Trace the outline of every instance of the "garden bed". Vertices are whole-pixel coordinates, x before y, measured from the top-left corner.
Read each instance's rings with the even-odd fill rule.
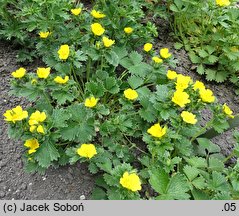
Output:
[[[1,138],[0,155],[0,199],[90,199],[95,183],[99,186],[94,192],[94,198],[98,199],[190,199],[226,199],[237,197],[237,169],[232,170],[226,167],[235,163],[234,158],[228,159],[219,154],[219,149],[214,143],[220,146],[222,154],[226,157],[230,154],[236,142],[233,138],[233,131],[228,131],[214,138],[212,143],[207,139],[198,140],[198,145],[194,141],[203,131],[211,127],[220,132],[227,128],[226,119],[232,118],[230,107],[235,115],[239,110],[238,101],[239,97],[235,95],[233,86],[227,84],[209,83],[195,73],[197,66],[192,64],[185,50],[175,50],[173,37],[167,22],[160,19],[152,21],[156,24],[148,22],[152,17],[146,17],[135,25],[131,23],[121,25],[121,17],[118,13],[118,20],[111,19],[111,10],[117,12],[116,4],[102,2],[108,13],[103,21],[105,29],[93,19],[102,19],[106,15],[94,10],[90,13],[84,11],[81,17],[81,7],[71,10],[71,16],[67,4],[61,17],[72,35],[72,41],[58,29],[52,31],[29,34],[28,43],[32,36],[37,38],[39,33],[39,42],[36,46],[39,56],[43,56],[43,62],[35,60],[30,64],[17,64],[16,57],[18,48],[9,43],[0,40],[0,67],[1,79],[0,88],[1,92],[0,111]],[[23,96],[35,102],[29,102],[24,99],[10,95],[10,81],[14,93]],[[26,161],[26,169],[35,173],[29,175],[24,169],[23,161]],[[157,36],[156,27],[159,34],[152,44],[152,35]],[[200,88],[194,82],[198,80],[202,81]],[[89,173],[99,173],[99,178]],[[9,126],[3,121],[3,113]],[[20,139],[15,141],[9,138],[10,134],[12,138]],[[83,34],[87,37],[79,37],[79,33]],[[16,105],[21,107],[11,111]],[[172,188],[178,188],[178,192],[174,192]],[[84,26],[78,24],[84,20]],[[11,79],[11,72],[16,71]],[[200,126],[209,125],[206,129]],[[62,42],[54,40],[54,36]],[[209,89],[213,91],[217,101]],[[225,109],[225,102],[229,107]],[[170,77],[170,71],[174,76]],[[60,11],[62,6],[58,5]]]
[[[20,104],[25,108],[28,104],[24,99],[8,95],[10,88],[9,80],[12,72],[21,66],[16,61],[16,48],[9,43],[1,41],[0,44],[0,69],[1,77],[0,81],[1,99],[0,109],[1,115],[1,119],[0,123],[1,127],[0,164],[0,199],[71,199],[90,198],[90,194],[94,184],[94,176],[89,173],[87,166],[79,163],[73,166],[65,166],[57,169],[51,168],[43,176],[37,173],[33,174],[28,174],[24,171],[23,164],[21,157],[23,153],[23,147],[22,142],[16,142],[7,137],[7,125],[3,120],[2,114],[7,110]],[[192,70],[193,66],[190,61],[184,49],[178,51],[173,49],[174,42],[169,35],[169,32],[166,24],[159,22],[162,26],[157,43],[157,48],[168,47],[178,60],[176,72],[191,76],[195,80],[202,80],[208,88],[212,89],[215,95],[222,104],[225,103],[229,104],[232,109],[235,113],[239,113],[239,97],[236,96],[231,85],[214,83],[208,83],[204,80]],[[227,156],[231,151],[235,142],[234,141],[232,135],[232,131],[228,131],[213,139],[214,143],[220,146],[223,154]],[[36,69],[40,62],[35,62],[25,67],[28,69]],[[206,121],[210,118],[210,114],[206,112],[202,114]]]

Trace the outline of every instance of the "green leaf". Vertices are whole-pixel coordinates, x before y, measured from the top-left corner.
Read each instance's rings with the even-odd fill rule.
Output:
[[[112,170],[112,163],[110,159],[108,158],[103,158],[101,161],[96,164],[100,169],[108,173],[110,173]]]
[[[37,97],[42,96],[42,91],[36,88],[32,88],[24,87],[18,90],[20,91],[17,93],[16,94],[23,97],[26,97],[28,100],[33,101],[37,99]]]
[[[137,65],[141,63],[143,59],[142,55],[135,51],[134,51],[132,52],[131,52],[129,57],[130,57],[131,60],[134,65]]]
[[[218,57],[214,55],[210,55],[208,58],[208,61],[213,64],[217,62],[218,61]]]
[[[161,168],[155,168],[149,171],[150,175],[150,177],[149,182],[154,190],[160,194],[166,194],[167,192],[167,187],[169,183],[169,177],[167,173]]]
[[[205,70],[204,71],[204,67],[201,63],[200,65],[198,65],[197,69],[197,73],[201,75],[204,74]]]
[[[207,185],[204,178],[201,176],[196,178],[192,181],[192,185],[196,188],[201,190],[205,188]]]
[[[228,75],[229,74],[225,71],[221,71],[209,69],[207,69],[206,72],[206,79],[209,81],[215,80],[215,81],[220,83],[221,82],[225,81],[227,79]]]
[[[70,92],[62,91],[62,90],[60,91],[56,91],[52,92],[52,96],[56,101],[57,99],[57,103],[60,105],[65,104],[67,101],[71,102],[75,99],[75,95]]]
[[[60,155],[54,144],[47,140],[43,143],[39,145],[41,146],[38,148],[34,158],[37,160],[40,166],[48,168],[51,164],[52,161],[57,160],[60,156]]]
[[[184,45],[181,43],[176,42],[175,44],[174,42],[174,48],[178,50],[182,48]]]
[[[104,88],[103,84],[99,82],[95,82],[91,81],[92,82],[87,82],[85,86],[87,91],[89,91],[93,96],[98,97],[102,97],[104,94]]]
[[[200,146],[202,150],[208,149],[206,150],[210,153],[219,153],[220,151],[220,147],[217,145],[211,142],[209,139],[205,138],[198,138],[196,139],[199,144],[199,148]]]
[[[58,127],[56,128],[63,127],[67,127],[67,125],[66,121],[70,119],[71,118],[71,114],[66,111],[67,110],[61,109],[54,109],[52,114],[51,119],[53,123],[53,127]]]
[[[183,170],[186,175],[190,181],[191,181],[196,178],[199,174],[199,172],[197,168],[191,166],[185,165],[187,166],[184,166]]]
[[[118,93],[120,90],[120,89],[115,78],[113,77],[109,77],[105,79],[104,84],[105,89],[111,93],[114,94]]]
[[[205,159],[201,157],[194,157],[190,158],[185,158],[188,163],[192,166],[198,168],[205,168],[207,167],[207,163]]]
[[[109,63],[114,66],[116,67],[117,65],[118,67],[119,61],[120,60],[118,55],[113,51],[109,51],[111,52],[106,52],[105,55],[105,57],[108,62]]]
[[[192,194],[195,200],[210,200],[209,194],[208,196],[205,192],[204,192],[200,190],[194,189],[193,191],[192,189]]]
[[[229,191],[222,191],[224,192],[220,192],[214,195],[213,200],[231,200],[232,199],[231,195]]]
[[[154,109],[151,108],[153,107],[146,107],[148,108],[144,108],[140,109],[138,113],[139,113],[140,117],[147,121],[148,122],[154,122],[156,119],[156,113]]]
[[[129,69],[132,65],[133,67],[133,62],[129,59],[131,58],[126,57],[121,60],[120,61],[120,65],[123,66],[123,67]]]
[[[58,64],[54,65],[54,68],[59,72],[63,74],[70,74],[71,68],[70,64],[68,63],[56,63]]]
[[[99,170],[99,169],[95,163],[90,163],[88,167],[89,170],[91,174],[96,174]]]
[[[79,50],[75,52],[75,57],[77,61],[86,61],[87,60],[87,56],[84,54],[85,53]]]
[[[226,119],[222,120],[216,119],[214,119],[213,123],[213,127],[218,133],[222,133],[223,132],[230,127],[230,126]]]
[[[174,12],[179,12],[179,11],[176,5],[172,4],[170,6],[170,10]]]
[[[144,63],[142,63],[132,66],[129,68],[129,72],[133,75],[135,75],[143,78],[151,72],[153,68],[151,67],[153,66],[147,65],[149,64],[142,62]]]
[[[107,195],[109,200],[122,200],[123,198],[120,192],[115,189],[111,189],[107,191]]]
[[[192,61],[192,63],[196,64],[201,63],[201,58],[197,56],[194,52],[189,52],[189,56],[191,61]]]
[[[217,171],[221,172],[223,171],[225,167],[224,168],[224,163],[218,159],[213,157],[210,157],[209,160],[209,169],[212,171]]]
[[[98,51],[95,49],[91,47],[87,46],[87,49],[83,49],[83,51],[94,61],[98,61],[96,60],[100,59],[100,55]]]
[[[107,199],[106,192],[102,189],[98,187],[94,188],[91,195],[91,199],[94,200],[105,200]]]
[[[221,175],[223,174],[215,171],[213,171],[212,174],[212,178],[209,182],[209,187],[214,190],[225,191],[227,191],[229,189],[227,183],[227,181],[224,175]]]
[[[186,193],[189,191],[189,185],[187,181],[187,180],[184,175],[180,174],[175,174],[175,175],[171,177],[169,183],[168,182],[166,193],[163,193],[156,198],[157,199],[169,199],[182,200],[189,199],[190,197],[190,195]]]
[[[87,119],[88,118],[92,116],[92,111],[88,109],[82,104],[74,104],[72,105],[67,108],[67,112],[71,117],[71,119],[80,123],[86,121]]]
[[[126,47],[122,46],[124,47],[114,47],[113,50],[117,55],[119,58],[120,59],[122,59],[127,56],[128,53]]]
[[[128,78],[128,82],[132,89],[135,89],[142,85],[144,82],[144,80],[140,77],[133,75]]]
[[[189,186],[187,181],[184,175],[180,174],[175,174],[170,180],[170,184],[169,182],[167,193],[169,194],[175,199],[181,200],[185,199],[189,199],[190,197],[190,195],[185,192],[189,191]]]
[[[156,99],[161,102],[165,102],[167,99],[169,94],[169,90],[167,86],[168,85],[157,85],[156,88],[157,92],[156,90]]]
[[[60,131],[61,135],[63,140],[70,141],[75,141],[83,143],[86,143],[91,141],[93,135],[95,135],[95,130],[93,126],[88,124],[87,122],[86,122],[79,123],[72,123],[68,125],[70,126],[66,128],[62,128]]]
[[[237,61],[231,64],[232,68],[236,71],[239,71],[239,61]]]
[[[202,49],[198,51],[199,56],[203,58],[205,58],[209,55],[208,54],[205,50]]]

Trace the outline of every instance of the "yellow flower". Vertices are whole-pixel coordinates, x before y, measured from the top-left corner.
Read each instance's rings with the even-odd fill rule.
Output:
[[[102,26],[102,25],[98,23],[95,23],[91,25],[91,29],[94,34],[94,35],[101,36],[105,31],[105,30]]]
[[[176,89],[179,90],[183,91],[184,90],[187,88],[188,88],[190,82],[192,82],[191,78],[189,76],[185,76],[181,74],[177,75]]]
[[[155,124],[148,129],[147,132],[154,137],[159,138],[160,138],[166,134],[167,128],[166,126],[162,128],[159,123],[157,123]]]
[[[139,178],[137,174],[134,173],[130,174],[128,172],[124,172],[123,176],[120,179],[120,184],[125,188],[134,192],[141,190],[141,183]]]
[[[97,154],[97,151],[94,145],[92,144],[83,144],[80,146],[81,147],[77,149],[77,153],[82,157],[86,157],[86,158],[90,159],[95,155]]]
[[[230,1],[228,0],[216,0],[216,4],[220,6],[229,6],[230,5]]]
[[[199,92],[201,98],[203,102],[211,103],[215,101],[215,96],[214,96],[212,91],[209,89],[200,89]]]
[[[160,58],[156,56],[154,56],[153,58],[152,56],[152,60],[156,63],[159,64],[163,62],[164,61]]]
[[[137,91],[134,90],[130,88],[129,88],[124,91],[124,95],[127,99],[132,100],[134,100],[138,98],[138,94]]]
[[[36,129],[38,133],[42,133],[43,134],[45,133],[44,129],[42,125],[39,124],[43,122],[44,122],[46,118],[46,113],[44,112],[37,111],[33,113],[32,113],[30,117],[28,122],[30,126],[30,132],[34,132]]]
[[[40,145],[39,144],[38,140],[36,139],[29,139],[25,141],[24,146],[31,149],[28,150],[28,154],[31,154],[37,151],[35,150],[38,149]]]
[[[133,32],[133,28],[129,27],[125,27],[124,30],[125,33],[127,34],[131,34]]]
[[[193,88],[196,92],[197,88],[199,91],[201,89],[205,89],[205,86],[203,82],[197,81],[196,81],[193,86]]]
[[[92,97],[86,99],[85,102],[85,106],[91,108],[96,106],[98,101],[98,99],[96,99],[96,98],[92,96]]]
[[[50,32],[48,31],[46,32],[39,32],[40,39],[41,38],[47,38],[50,34]]]
[[[22,68],[20,68],[14,72],[12,72],[12,76],[15,78],[20,78],[24,77],[26,73],[26,69],[21,67]]]
[[[104,36],[102,40],[103,40],[103,42],[104,46],[108,48],[108,47],[112,46],[115,42],[115,40],[112,40]]]
[[[196,124],[197,122],[196,116],[192,113],[187,111],[183,111],[181,114],[181,118],[182,117],[184,122],[191,124]]]
[[[148,52],[152,49],[153,45],[153,44],[150,43],[146,43],[144,46],[144,51]]]
[[[167,72],[167,78],[171,80],[175,79],[175,77],[176,79],[178,75],[175,71],[169,70]]]
[[[65,44],[66,45],[61,45],[59,50],[58,51],[59,58],[62,60],[66,60],[69,56],[70,52],[70,50],[69,46]]]
[[[91,14],[94,18],[100,19],[101,18],[105,18],[103,17],[107,16],[99,11],[93,10],[92,9]]]
[[[178,91],[175,91],[173,96],[172,98],[172,102],[173,102],[178,105],[182,108],[186,106],[185,105],[191,102],[189,98],[189,95],[187,93],[180,90],[176,90]]]
[[[57,83],[62,84],[63,84],[67,83],[69,79],[69,76],[65,76],[64,79],[62,77],[58,76],[53,80]]]
[[[171,57],[171,55],[173,54],[169,53],[169,49],[168,48],[164,48],[160,50],[160,53],[161,57],[166,59],[170,57]]]
[[[41,112],[37,110],[38,111],[36,111],[33,113],[31,115],[29,119],[29,125],[35,125],[45,121],[46,119],[46,114],[45,112]]]
[[[4,120],[6,121],[15,123],[16,121],[20,121],[28,117],[28,112],[23,110],[21,106],[18,106],[10,110],[8,110],[2,115],[6,118]]]
[[[39,78],[41,78],[45,79],[49,76],[51,68],[49,67],[47,68],[38,68],[37,70],[37,74]]]
[[[80,14],[82,10],[81,8],[74,8],[76,9],[71,9],[71,13],[76,16]]]
[[[37,132],[40,133],[45,134],[45,133],[44,129],[42,125],[38,125],[40,126],[37,126]]]
[[[231,110],[229,106],[227,106],[226,102],[223,106],[223,110],[225,114],[229,116],[230,118],[234,118],[233,114],[232,116],[233,111]]]

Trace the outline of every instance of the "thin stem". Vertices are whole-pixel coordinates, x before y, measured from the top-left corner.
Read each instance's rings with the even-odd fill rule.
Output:
[[[127,136],[125,134],[124,136],[126,139],[131,145],[131,147],[129,149],[135,148],[141,152],[145,154],[149,154],[135,145],[137,144],[131,142]]]
[[[91,67],[91,63],[92,61],[90,57],[88,58],[87,67],[86,77],[87,83],[89,80]]]
[[[200,128],[202,129],[200,130],[191,138],[190,142],[192,142],[199,136],[204,133],[205,130],[209,127],[210,127],[214,119],[213,118],[208,122],[207,123],[204,127]]]
[[[235,156],[235,152],[232,152],[231,154],[226,157],[223,161],[223,163],[227,162],[229,160],[233,157]]]

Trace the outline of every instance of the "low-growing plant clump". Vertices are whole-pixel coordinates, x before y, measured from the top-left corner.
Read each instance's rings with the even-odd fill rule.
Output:
[[[238,199],[238,164],[231,166],[224,166],[230,158],[238,155],[238,145],[227,159],[220,152],[220,148],[202,135],[212,127],[217,133],[221,133],[230,127],[228,120],[238,119],[227,104],[219,104],[212,91],[201,82],[178,73],[174,69],[176,61],[168,48],[163,48],[158,51],[154,48],[153,37],[155,33],[155,26],[149,23],[144,26],[139,20],[145,16],[138,1],[111,1],[101,0],[89,11],[81,4],[77,4],[65,11],[67,15],[63,23],[59,22],[41,29],[36,33],[39,38],[37,44],[37,51],[46,65],[39,67],[34,71],[28,71],[22,67],[12,73],[12,94],[25,97],[32,102],[33,106],[26,108],[16,106],[4,113],[5,120],[9,123],[9,134],[12,138],[21,139],[26,150],[24,156],[27,171],[43,173],[48,167],[78,163],[88,163],[89,171],[97,176],[95,189],[92,194],[92,199]],[[210,110],[212,114],[211,120],[203,125],[201,112],[206,109]],[[136,9],[128,14],[128,7]],[[238,142],[238,132],[235,136]]]
[[[197,72],[201,75],[205,74],[207,80],[211,81],[215,81],[219,83],[228,80],[235,84],[236,89],[235,90],[237,94],[239,83],[238,79],[239,65],[239,21],[239,12],[237,2],[239,1],[220,0],[200,1],[196,0],[192,1],[187,1],[173,0],[169,7],[173,14],[173,20],[172,25],[177,36],[181,41],[181,43],[176,43],[176,48],[181,48],[183,45],[189,53],[190,60],[197,65]]]

